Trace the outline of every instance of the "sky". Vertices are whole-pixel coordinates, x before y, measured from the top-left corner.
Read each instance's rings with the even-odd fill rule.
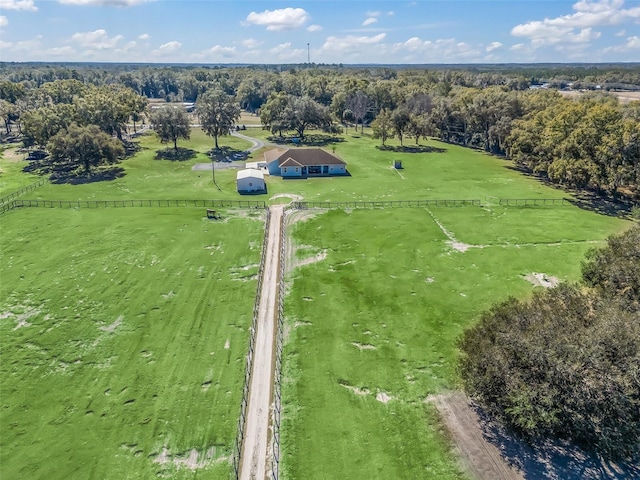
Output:
[[[0,0],[0,61],[191,63],[281,64],[297,63],[376,64],[587,62],[640,62],[640,1],[604,0],[553,1],[549,0],[459,0],[386,1],[328,0],[305,1],[141,0]]]

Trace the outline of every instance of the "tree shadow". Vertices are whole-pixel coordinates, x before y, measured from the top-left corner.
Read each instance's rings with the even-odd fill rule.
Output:
[[[213,149],[207,152],[207,154],[213,161],[220,162],[230,163],[236,161],[245,161],[248,157],[248,152],[242,150],[238,150],[227,146],[224,146],[217,149]]]
[[[396,153],[445,153],[447,150],[443,148],[431,146],[423,145],[402,146],[398,146],[378,145],[376,148],[383,151],[388,151]]]
[[[139,142],[135,142],[126,140],[122,140],[122,144],[125,150],[125,154],[124,157],[127,158],[134,156],[137,153],[143,149],[140,145]]]
[[[286,144],[290,144],[304,146],[308,146],[321,147],[333,144],[344,142],[344,138],[325,134],[308,134],[302,139],[296,136],[271,136],[267,137],[267,141],[281,145]]]
[[[23,172],[45,176],[49,176],[50,181],[55,184],[74,184],[72,185],[92,183],[103,181],[111,181],[126,175],[125,169],[118,165],[110,165],[95,167],[89,172],[86,172],[83,167],[76,163],[68,162],[55,161],[51,158],[31,161],[23,168]]]
[[[616,462],[606,461],[597,455],[585,451],[565,441],[536,440],[535,443],[526,441],[508,430],[497,422],[478,405],[472,404],[473,408],[478,416],[481,430],[486,440],[498,448],[507,462],[520,470],[526,480],[536,480],[542,478],[562,480],[587,480],[640,478],[640,466],[637,459],[631,459],[627,461]]]
[[[187,161],[195,157],[197,153],[195,150],[181,147],[179,147],[176,149],[171,147],[163,149],[157,151],[154,159],[158,160],[181,161]]]
[[[566,200],[576,206],[582,209],[613,217],[630,218],[634,206],[633,201],[623,198],[614,198],[601,193],[587,190],[579,190],[570,188],[553,182],[547,177],[536,173],[520,165],[512,164],[504,167],[531,178],[545,185],[564,192],[572,197]]]

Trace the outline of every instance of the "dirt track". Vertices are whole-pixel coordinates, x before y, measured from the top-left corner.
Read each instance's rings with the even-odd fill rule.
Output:
[[[523,475],[505,462],[499,449],[484,438],[483,433],[479,425],[479,419],[476,413],[470,406],[467,399],[463,394],[438,395],[429,399],[435,404],[448,430],[453,437],[457,452],[463,465],[473,478],[484,480],[524,480]]]
[[[281,219],[284,211],[284,206],[271,206],[271,217],[267,241],[260,302],[250,386],[243,448],[240,463],[240,479],[245,480],[253,479],[264,480],[268,472],[270,425],[272,402],[272,392],[275,356],[274,351],[278,292]]]

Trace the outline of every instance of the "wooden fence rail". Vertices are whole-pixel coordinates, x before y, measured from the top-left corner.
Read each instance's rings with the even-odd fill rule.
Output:
[[[40,179],[40,180],[22,188],[10,194],[0,198],[0,205],[8,203],[16,199],[22,195],[31,191],[43,185],[49,181],[46,179]]]

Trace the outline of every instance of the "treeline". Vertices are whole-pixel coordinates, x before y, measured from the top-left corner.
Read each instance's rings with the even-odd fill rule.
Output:
[[[555,72],[551,67],[494,68],[483,71],[481,67],[420,69],[410,68],[272,68],[268,66],[228,68],[121,66],[81,68],[8,67],[5,63],[0,77],[0,113],[8,133],[13,123],[24,134],[26,143],[45,145],[59,123],[96,124],[106,133],[120,136],[127,122],[139,122],[147,113],[145,98],[195,102],[210,90],[221,92],[243,109],[260,115],[263,125],[279,136],[291,131],[303,139],[306,129],[317,128],[336,134],[345,128],[371,126],[374,135],[384,143],[395,136],[401,143],[431,137],[513,158],[519,165],[556,183],[575,188],[589,188],[606,195],[637,197],[640,172],[639,137],[640,125],[639,102],[621,106],[615,98],[604,93],[594,93],[578,100],[563,99],[554,89],[529,90],[530,83],[539,81],[537,74]],[[556,67],[557,78],[597,79],[602,76],[623,82],[640,80],[640,66],[616,67],[602,70],[585,67]],[[90,116],[97,111],[106,118]]]
[[[514,430],[532,441],[549,438],[564,439],[610,459],[640,459],[640,226],[636,226],[622,235],[610,238],[605,249],[591,251],[582,264],[582,285],[566,285],[534,294],[530,301],[520,301],[512,298],[483,314],[478,324],[465,333],[460,343],[462,353],[460,370],[467,391]]]

